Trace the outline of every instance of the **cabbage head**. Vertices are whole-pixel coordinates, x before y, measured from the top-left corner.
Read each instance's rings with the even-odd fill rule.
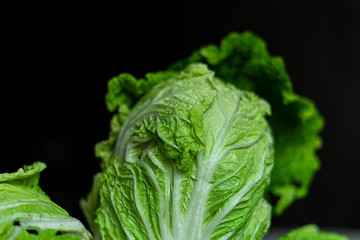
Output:
[[[265,189],[268,185],[273,164],[273,142],[270,129],[264,116],[270,114],[270,108],[268,103],[251,92],[242,91],[220,80],[203,64],[191,64],[182,72],[157,85],[136,104],[129,113],[118,134],[114,150],[114,155],[108,162],[104,162],[105,169],[100,178],[100,207],[97,212],[97,223],[104,239],[247,239],[251,236],[261,237],[269,227],[271,208],[263,197]]]

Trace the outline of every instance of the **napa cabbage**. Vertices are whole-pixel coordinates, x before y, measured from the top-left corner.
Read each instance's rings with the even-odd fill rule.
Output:
[[[88,196],[80,202],[92,236],[77,219],[73,218],[63,209],[51,201],[39,186],[39,175],[46,165],[38,162],[12,173],[0,174],[0,239],[101,239],[160,240],[261,239],[268,231],[272,214],[281,214],[297,199],[305,197],[312,179],[319,166],[316,150],[321,146],[320,132],[324,121],[312,101],[296,94],[293,89],[282,59],[270,55],[263,40],[248,31],[242,34],[232,33],[221,41],[220,46],[208,45],[196,51],[190,56],[171,65],[164,70],[146,74],[144,78],[136,78],[127,72],[109,79],[106,106],[114,114],[111,120],[109,138],[98,143],[95,148],[96,156],[101,159],[101,171],[94,176],[93,186]],[[290,232],[280,239],[348,239],[340,235],[321,232],[315,225],[307,225]]]

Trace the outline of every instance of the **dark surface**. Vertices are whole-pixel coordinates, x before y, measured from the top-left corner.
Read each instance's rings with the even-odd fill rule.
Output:
[[[139,78],[146,72],[163,69],[173,62],[188,55],[203,44],[216,43],[229,32],[251,30],[266,40],[271,54],[283,56],[297,93],[313,99],[326,120],[326,129],[322,134],[325,144],[319,154],[323,166],[315,178],[308,197],[295,203],[281,218],[274,218],[273,225],[290,227],[313,223],[328,227],[358,228],[358,217],[360,213],[360,182],[359,178],[360,160],[359,146],[360,126],[359,72],[360,40],[360,1],[345,1],[341,4],[316,2],[310,5],[286,1],[270,1],[266,4],[231,1],[208,5],[180,4],[154,4],[146,6],[135,3],[102,11],[97,6],[90,9],[57,7],[46,13],[15,8],[6,20],[3,29],[2,57],[6,62],[3,68],[1,103],[1,118],[6,121],[1,126],[1,172],[14,171],[25,163],[29,164],[35,161],[44,161],[48,166],[41,176],[41,186],[56,203],[68,210],[71,215],[83,220],[78,204],[79,199],[85,196],[90,188],[93,174],[99,170],[99,161],[93,156],[93,145],[108,136],[110,115],[104,105],[107,79],[122,72],[130,72]]]

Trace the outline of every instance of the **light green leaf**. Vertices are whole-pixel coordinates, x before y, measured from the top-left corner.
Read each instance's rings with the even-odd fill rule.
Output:
[[[269,182],[273,161],[272,138],[264,115],[270,114],[269,105],[252,93],[241,91],[229,84],[225,84],[214,76],[203,64],[195,64],[190,66],[176,76],[158,84],[133,107],[122,126],[114,150],[115,156],[101,177],[100,195],[101,205],[97,213],[97,220],[104,239],[236,239],[240,236],[247,240],[252,233],[260,239],[269,225],[270,208],[262,199],[264,191]]]
[[[25,164],[23,168],[18,169],[18,171],[14,173],[4,173],[0,174],[0,184],[5,183],[21,185],[32,188],[36,189],[41,192],[42,192],[38,184],[39,182],[40,172],[44,170],[46,167],[45,163],[40,162],[36,162],[31,165],[26,165]]]
[[[49,197],[42,191],[38,185],[40,172],[46,167],[43,163],[37,162],[30,166],[26,166],[14,173],[8,173],[0,174],[0,239],[16,239],[20,240],[25,239],[90,239],[91,236],[80,222],[76,219],[70,217],[66,211],[51,201]]]

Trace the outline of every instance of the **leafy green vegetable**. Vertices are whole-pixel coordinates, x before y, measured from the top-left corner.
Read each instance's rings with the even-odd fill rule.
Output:
[[[111,131],[108,139],[97,144],[95,148],[96,156],[102,159],[101,163],[102,171],[95,175],[92,188],[87,198],[80,203],[95,239],[164,239],[169,240],[196,239],[261,239],[266,233],[270,225],[272,208],[265,197],[273,195],[280,197],[274,208],[276,214],[281,214],[294,200],[306,196],[312,179],[320,164],[315,152],[322,144],[318,134],[323,126],[323,120],[311,100],[295,94],[281,58],[269,56],[264,41],[248,32],[242,34],[232,33],[221,41],[220,46],[208,45],[196,51],[189,57],[172,65],[167,70],[146,74],[144,78],[137,79],[129,73],[123,73],[109,81],[106,103],[109,111],[115,111],[111,124]],[[79,221],[69,216],[67,212],[52,202],[39,186],[39,174],[46,166],[42,163],[37,162],[14,173],[0,174],[0,239],[90,239],[91,235]],[[320,232],[316,225],[308,225],[292,231],[280,240],[305,239],[326,239],[343,240],[348,238],[335,234]]]
[[[157,85],[132,108],[120,131],[115,148],[115,157],[109,162],[104,164],[107,168],[101,177],[101,205],[97,213],[97,219],[103,239],[229,239],[256,234],[260,237],[267,231],[270,219],[270,207],[263,198],[263,193],[268,184],[273,162],[272,137],[264,116],[270,113],[269,105],[254,94],[239,90],[229,84],[225,84],[214,76],[203,64],[193,64],[174,77]]]
[[[91,235],[78,220],[69,216],[67,212],[52,202],[49,198],[41,189],[38,184],[39,180],[40,172],[47,166],[40,162],[36,162],[32,165],[26,166],[14,173],[6,173],[0,174],[0,239],[15,239],[19,240],[26,239],[41,239],[45,240],[52,239],[56,240],[67,239],[71,240],[80,239],[90,239]]]
[[[318,227],[315,225],[309,224],[311,225],[306,225],[297,229],[293,230],[286,235],[280,238],[279,240],[350,240],[346,237],[335,233],[329,233],[320,231]]]
[[[191,212],[200,216],[196,223],[181,223],[190,219],[186,217],[190,205],[198,178],[197,154],[214,145],[214,138],[209,138],[209,132],[216,133],[217,126],[222,126],[220,116],[225,119],[232,116],[222,114],[213,110],[220,96],[229,97],[221,94],[222,90],[216,87],[213,93],[205,82],[193,84],[206,76],[219,84],[241,92],[249,91],[254,92],[268,101],[272,107],[271,117],[267,106],[259,116],[266,116],[272,130],[267,126],[267,135],[274,136],[275,148],[275,162],[270,184],[266,190],[280,199],[275,206],[275,213],[280,214],[296,199],[306,196],[310,183],[320,164],[314,151],[321,146],[321,140],[318,135],[323,126],[323,120],[310,100],[295,94],[281,57],[270,57],[263,40],[248,32],[242,34],[232,33],[222,41],[219,47],[212,45],[206,46],[195,52],[188,58],[174,64],[166,70],[148,74],[143,78],[137,79],[129,73],[123,73],[109,81],[106,103],[109,111],[116,111],[111,121],[111,131],[108,139],[97,144],[95,149],[96,155],[102,159],[103,172],[96,183],[102,187],[93,189],[87,200],[82,204],[94,207],[83,207],[85,213],[94,219],[97,214],[97,221],[100,225],[100,230],[113,234],[110,229],[105,229],[108,224],[105,216],[113,214],[121,225],[130,220],[129,225],[123,225],[117,236],[131,236],[137,238],[140,231],[150,234],[150,239],[166,235],[170,230],[176,239],[176,221],[180,221],[177,228],[182,229],[191,225],[197,229],[196,237],[215,238],[222,236],[226,239],[230,229],[237,229],[245,235],[241,224],[232,224],[237,221],[229,221],[235,228],[221,225],[218,236],[215,230],[206,228],[207,210],[201,210],[202,205],[197,206],[200,212]],[[168,172],[175,168],[184,174],[184,186],[180,193],[181,214],[185,215],[185,220],[165,218],[166,226],[156,225],[152,217],[145,220],[156,229],[150,229],[144,222],[145,217],[159,215],[159,199],[170,206],[174,187],[169,190],[163,186],[174,180],[177,176]],[[141,192],[145,195],[140,201],[155,212],[143,209],[141,205],[136,205],[139,216],[134,213],[133,219],[129,220],[128,215],[118,217],[120,212],[134,210],[135,193],[141,191],[128,183],[129,179],[143,183]],[[176,98],[157,103],[155,99],[160,98],[168,91]],[[116,188],[122,203],[115,204],[109,197]],[[146,168],[138,163],[148,156],[152,156]],[[218,109],[234,106],[236,100],[229,100]],[[221,194],[208,201],[221,201],[227,197]],[[222,169],[231,174],[235,166],[228,165]],[[228,193],[235,190],[227,184],[222,190]],[[180,91],[191,92],[196,91],[199,95],[194,94],[183,96]],[[167,193],[171,198],[162,199],[159,195],[160,189],[165,197]],[[241,131],[234,129],[232,135],[239,137]],[[247,101],[244,108],[252,108],[252,101]],[[250,123],[247,128],[258,128],[257,123]],[[93,200],[100,190],[102,200]],[[159,164],[168,163],[169,159],[176,165],[165,166]],[[115,172],[125,176],[127,180],[120,180]],[[205,65],[195,64],[199,62],[206,63],[211,70],[207,70]],[[250,100],[256,95],[247,93]],[[208,180],[211,186],[216,180],[216,173],[215,180]],[[221,212],[222,206],[212,213]],[[242,159],[241,154],[236,153],[237,158]],[[101,207],[95,215],[94,211],[97,207]],[[169,176],[160,178],[159,173]],[[139,224],[135,230],[133,222]],[[206,235],[202,235],[201,231],[208,231]],[[262,99],[263,106],[268,105]],[[151,152],[157,149],[157,155]],[[158,158],[164,159],[153,163]],[[125,203],[125,197],[130,199]],[[201,100],[201,104],[195,102]]]
[[[280,214],[296,199],[306,197],[312,179],[320,164],[315,152],[321,145],[321,140],[318,134],[323,127],[323,120],[312,101],[294,93],[290,79],[286,72],[284,64],[280,57],[273,57],[268,54],[264,40],[248,32],[242,34],[232,33],[222,40],[219,47],[212,45],[206,46],[195,52],[188,58],[174,64],[167,70],[154,73],[149,73],[142,79],[138,79],[127,73],[123,73],[109,81],[109,91],[106,97],[107,106],[110,111],[118,110],[111,122],[111,131],[109,139],[96,145],[96,155],[103,159],[102,165],[105,170],[112,158],[116,140],[121,127],[133,106],[154,86],[170,78],[186,67],[189,63],[203,62],[209,65],[209,68],[214,70],[217,76],[223,81],[231,83],[240,89],[254,92],[269,102],[272,108],[272,115],[267,117],[273,131],[275,146],[275,163],[271,178],[269,190],[273,195],[278,196],[279,200],[275,207],[275,213]]]

